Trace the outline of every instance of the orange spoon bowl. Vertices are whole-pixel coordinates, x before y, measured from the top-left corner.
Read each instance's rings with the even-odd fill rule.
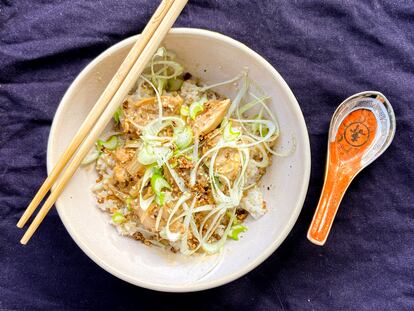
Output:
[[[319,245],[324,245],[331,229],[336,214],[343,196],[351,182],[358,173],[376,159],[388,148],[394,137],[396,126],[395,116],[391,105],[384,95],[375,91],[368,91],[353,95],[342,102],[335,112],[332,118],[329,131],[328,152],[323,190],[314,216],[308,232],[307,238],[313,243]]]

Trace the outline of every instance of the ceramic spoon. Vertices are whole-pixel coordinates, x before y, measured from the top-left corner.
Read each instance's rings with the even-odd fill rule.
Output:
[[[335,112],[331,121],[329,132],[328,151],[324,185],[320,199],[307,236],[312,243],[324,246],[340,203],[346,190],[353,179],[358,173],[381,155],[389,146],[394,136],[396,124],[394,112],[390,103],[383,94],[373,91],[368,91],[353,95],[342,102]]]

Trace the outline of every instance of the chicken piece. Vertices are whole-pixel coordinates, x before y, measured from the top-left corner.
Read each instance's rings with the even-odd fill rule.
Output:
[[[132,153],[126,149],[124,148],[118,148],[115,152],[115,158],[118,162],[123,163],[123,164],[127,162],[131,159]]]
[[[127,111],[128,115],[133,119],[133,122],[141,126],[145,126],[148,122],[153,120],[157,118],[159,112],[158,108],[157,97],[151,97],[142,99],[136,102],[132,102],[129,98],[129,101]],[[167,116],[171,115],[175,115],[179,114],[180,108],[183,103],[183,99],[178,95],[176,96],[161,96],[161,98],[163,109],[163,114]]]
[[[129,193],[130,197],[135,198],[139,196],[141,184],[143,179],[141,178],[139,178],[134,185],[130,187]]]
[[[140,221],[145,228],[150,231],[153,232],[161,231],[165,225],[169,217],[171,211],[175,203],[171,202],[165,205],[163,209],[163,213],[158,230],[156,230],[156,222],[157,216],[160,211],[160,207],[155,203],[151,204],[145,212],[138,206],[135,207],[135,211],[137,216],[139,217]],[[184,233],[184,227],[181,220],[177,221],[170,225],[170,230],[173,232],[177,232]],[[178,215],[179,213],[175,214]]]
[[[138,176],[142,176],[145,171],[145,167],[134,158],[134,151],[130,149],[124,148],[119,148],[114,152],[114,156],[116,163],[114,170],[114,176],[115,180],[122,183],[128,180],[132,176],[133,178]]]
[[[215,161],[215,172],[228,178],[232,183],[240,173],[241,167],[241,160],[240,155],[237,149],[231,148],[224,148],[219,151]]]
[[[180,169],[192,169],[194,165],[194,163],[186,157],[184,156],[179,156],[177,160],[177,167]]]
[[[216,158],[214,168],[217,173],[225,176],[231,181],[235,180],[239,174],[241,169],[241,160],[240,155],[238,150],[234,148],[223,148],[220,149]],[[207,135],[205,143],[202,149],[203,154],[207,152],[210,149],[217,145],[218,141],[222,138],[222,134],[218,131],[214,131]],[[212,156],[206,156],[205,163],[208,167]]]
[[[130,162],[126,168],[129,174],[134,177],[136,176],[138,177],[142,177],[144,174],[146,170],[146,166],[140,163],[136,155],[133,160]]]
[[[128,180],[129,176],[126,170],[122,165],[116,164],[114,168],[114,176],[115,180],[121,183],[125,182]]]
[[[204,155],[209,150],[214,147],[215,147],[222,137],[222,133],[221,133],[220,129],[215,129],[215,130],[204,136],[203,144],[202,145],[201,150],[201,154]],[[210,163],[211,156],[207,156],[207,157],[204,162],[208,167],[208,165],[209,161]]]
[[[152,232],[156,232],[155,225],[156,227],[156,218],[154,214],[157,209],[157,205],[153,202],[148,208],[146,211],[142,210],[139,205],[133,207],[136,213],[136,215],[139,217],[140,221],[144,227],[146,229]]]
[[[207,134],[214,130],[221,122],[225,116],[230,106],[230,99],[219,101],[221,100],[209,100],[205,105],[205,110],[199,115],[195,119],[192,123],[191,126],[196,136],[202,136]]]

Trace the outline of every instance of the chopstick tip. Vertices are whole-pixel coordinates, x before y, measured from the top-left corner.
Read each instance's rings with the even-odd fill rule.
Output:
[[[23,215],[21,216],[16,225],[19,228],[23,228],[27,222],[27,221],[31,214],[28,217],[28,213],[29,207],[28,207]]]
[[[23,236],[21,240],[20,239],[20,243],[23,245],[26,245],[28,242],[30,238],[31,237],[27,235],[27,231]]]

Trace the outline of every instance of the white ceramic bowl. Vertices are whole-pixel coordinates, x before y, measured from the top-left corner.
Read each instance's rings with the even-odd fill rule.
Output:
[[[239,241],[228,241],[221,255],[198,257],[184,257],[180,255],[167,254],[154,247],[148,247],[130,238],[119,236],[114,227],[109,224],[109,216],[98,209],[90,190],[96,177],[93,169],[79,169],[56,204],[59,215],[67,230],[78,245],[93,261],[112,274],[126,281],[139,286],[161,291],[182,292],[202,290],[222,285],[243,276],[262,262],[275,251],[291,230],[301,210],[307,190],[310,172],[310,150],[307,130],[304,119],[296,99],[286,83],[274,68],[262,57],[244,45],[226,36],[210,31],[186,28],[172,30],[165,40],[164,46],[176,52],[188,71],[208,83],[223,81],[239,74],[244,65],[248,67],[250,76],[273,98],[272,109],[277,115],[282,132],[279,145],[287,152],[293,136],[296,140],[296,151],[288,157],[277,157],[263,179],[262,184],[269,212],[257,221],[247,220],[249,229]],[[48,172],[52,168],[121,62],[137,37],[135,36],[118,43],[101,54],[82,71],[67,91],[57,110],[50,133],[47,158]],[[231,97],[234,93],[234,87],[220,88],[219,92]]]

